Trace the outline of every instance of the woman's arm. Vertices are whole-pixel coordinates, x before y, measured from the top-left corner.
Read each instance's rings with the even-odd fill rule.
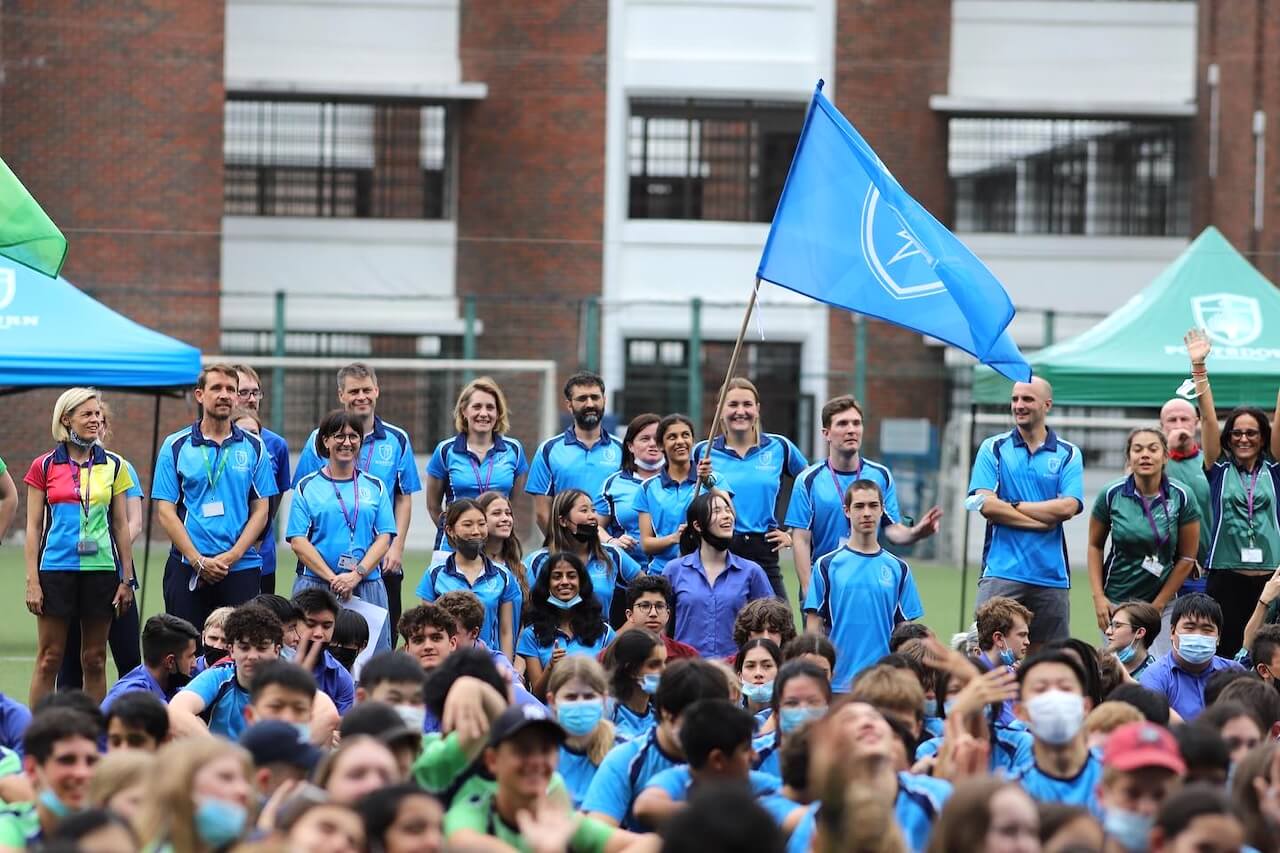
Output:
[[[1206,470],[1216,463],[1221,452],[1221,429],[1218,420],[1206,368],[1205,361],[1211,350],[1211,344],[1206,334],[1198,329],[1191,329],[1183,338],[1190,358],[1192,375],[1198,396],[1197,400],[1201,421],[1201,442],[1203,450],[1203,463]]]
[[[428,517],[433,523],[439,524],[443,510],[444,482],[428,473],[426,480],[425,489],[425,498]]]
[[[111,532],[120,561],[122,579],[113,598],[113,607],[117,615],[128,608],[133,599],[134,568],[128,516],[127,497],[122,493],[114,496],[111,502]]]
[[[1103,556],[1106,540],[1110,533],[1110,524],[1090,516],[1089,525],[1089,542],[1087,551],[1088,565],[1088,575],[1096,618],[1099,629],[1106,632],[1110,621],[1110,603],[1106,596],[1103,584]]]
[[[138,541],[143,532],[143,524],[142,501],[141,497],[125,497],[128,529],[131,543]]]
[[[1200,521],[1193,520],[1179,526],[1176,563],[1152,604],[1157,610],[1161,610],[1174,598],[1195,565],[1199,542],[1199,533]]]
[[[0,475],[0,539],[7,533],[15,517],[18,503],[18,493],[14,481],[7,470]]]
[[[326,582],[332,581],[336,573],[330,568],[313,544],[304,536],[296,536],[289,539],[289,543],[295,554],[305,567],[309,569]]]
[[[43,605],[43,597],[38,574],[39,544],[43,539],[45,494],[41,489],[28,485],[26,533],[24,552],[26,571],[26,604],[29,611],[36,616],[42,615]]]
[[[510,661],[514,656],[514,634],[512,625],[513,621],[513,604],[508,601],[502,603],[499,608],[499,642],[501,651]]]
[[[1280,597],[1280,567],[1265,584],[1249,620],[1244,629],[1242,644],[1242,648],[1251,649],[1257,632],[1264,623],[1271,605],[1277,597]],[[1254,661],[1255,666],[1258,661]]]

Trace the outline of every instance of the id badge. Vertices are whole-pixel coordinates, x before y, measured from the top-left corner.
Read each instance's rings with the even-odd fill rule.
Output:
[[[1164,572],[1164,567],[1156,557],[1149,555],[1143,561],[1141,565],[1143,569],[1157,578],[1162,576]]]
[[[222,501],[211,501],[201,505],[202,515],[205,518],[219,517],[224,515],[224,505]]]
[[[96,540],[88,539],[82,539],[77,542],[76,549],[77,556],[93,556],[98,554],[99,550],[99,545]]]
[[[356,571],[358,563],[356,559],[351,554],[342,554],[338,560],[338,567],[345,571]]]
[[[1263,562],[1263,554],[1262,549],[1255,547],[1246,547],[1241,549],[1241,563],[1259,564]]]

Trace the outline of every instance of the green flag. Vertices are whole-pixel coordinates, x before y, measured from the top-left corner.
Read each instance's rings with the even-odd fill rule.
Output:
[[[0,159],[0,255],[52,277],[58,276],[67,252],[67,240],[61,232],[5,163]]]

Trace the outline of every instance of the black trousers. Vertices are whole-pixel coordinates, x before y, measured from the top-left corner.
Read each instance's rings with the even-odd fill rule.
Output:
[[[249,601],[260,593],[260,573],[258,569],[229,572],[222,580],[210,585],[200,584],[193,592],[188,586],[193,569],[171,554],[166,563],[163,584],[163,589],[166,612],[187,620],[198,630],[202,631],[204,623],[211,612],[219,607],[226,606],[236,607]]]
[[[779,565],[778,553],[773,550],[772,544],[768,542],[763,533],[735,533],[731,541],[730,551],[740,557],[756,562],[763,568],[776,596],[784,601],[788,600]]]
[[[122,676],[141,664],[140,643],[140,623],[136,599],[128,610],[112,620],[108,639],[109,647],[118,675]],[[58,690],[83,688],[83,676],[80,657],[81,639],[80,624],[78,620],[69,620],[66,649],[56,682]]]
[[[1230,658],[1241,648],[1244,629],[1255,608],[1263,588],[1271,575],[1261,573],[1254,575],[1228,570],[1210,570],[1205,592],[1219,604],[1223,612],[1223,623],[1217,655]]]
[[[386,590],[388,603],[388,615],[391,637],[392,649],[396,648],[398,644],[398,636],[397,629],[402,610],[402,586],[404,577],[403,572],[393,574],[383,571],[381,577]]]

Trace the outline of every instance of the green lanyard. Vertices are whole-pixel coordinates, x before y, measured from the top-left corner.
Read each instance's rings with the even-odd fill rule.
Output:
[[[209,461],[209,455],[207,446],[202,448],[204,464],[210,489],[212,491],[216,490],[217,485],[224,471],[227,460],[227,454],[219,450],[215,452],[218,462],[216,472]]]

